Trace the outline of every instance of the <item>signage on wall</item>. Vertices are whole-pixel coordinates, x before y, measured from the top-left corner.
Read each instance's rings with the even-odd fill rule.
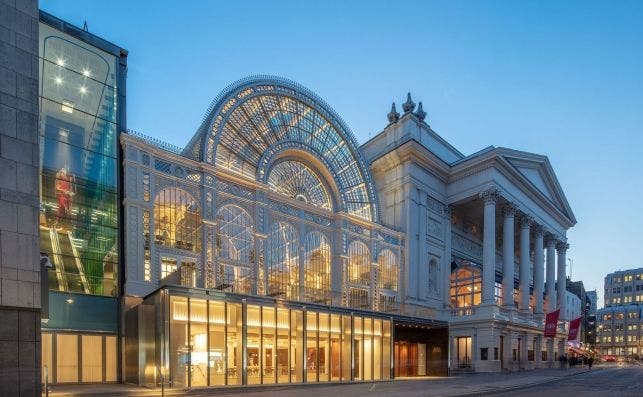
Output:
[[[546,315],[545,327],[544,332],[544,337],[555,337],[556,333],[557,325],[560,312],[560,309],[557,310]]]

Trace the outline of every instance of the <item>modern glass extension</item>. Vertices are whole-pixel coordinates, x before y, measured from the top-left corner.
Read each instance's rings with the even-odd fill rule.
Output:
[[[138,339],[126,339],[126,351],[129,343],[137,344],[140,352],[139,374],[128,374],[140,379],[142,385],[159,386],[162,379],[172,387],[194,387],[209,386],[386,380],[392,377],[392,319],[373,312],[358,311],[311,304],[306,305],[267,298],[246,296],[212,291],[187,289],[179,287],[165,287],[146,298],[143,304],[131,310],[126,321],[137,321],[140,326]]]

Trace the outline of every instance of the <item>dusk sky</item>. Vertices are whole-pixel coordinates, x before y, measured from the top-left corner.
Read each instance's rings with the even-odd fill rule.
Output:
[[[643,2],[495,1],[394,2],[258,1],[231,2],[197,1],[98,1],[40,0],[41,9],[81,27],[86,20],[90,31],[128,50],[127,105],[128,127],[183,147],[196,130],[211,100],[229,83],[251,74],[273,74],[295,80],[318,94],[341,115],[361,143],[378,133],[387,125],[386,114],[395,100],[399,110],[408,90],[416,102],[422,101],[430,126],[467,156],[491,144],[547,155],[579,223],[567,233],[571,247],[567,254],[573,261],[573,280],[582,279],[587,290],[597,289],[602,304],[604,274],[620,269],[643,267],[643,241],[639,227],[643,221]]]

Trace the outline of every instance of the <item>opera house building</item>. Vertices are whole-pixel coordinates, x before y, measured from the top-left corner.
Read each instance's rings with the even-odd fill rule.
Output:
[[[577,222],[547,156],[491,146],[464,156],[430,127],[424,110],[409,96],[371,116],[382,121],[383,129],[361,145],[337,112],[314,92],[290,80],[272,76],[250,76],[226,86],[211,103],[198,130],[180,148],[127,129],[125,120],[127,51],[42,12],[40,32],[41,251],[50,256],[48,321],[42,325],[43,362],[52,383],[122,382],[148,386],[184,387],[384,380],[465,372],[515,371],[553,365],[558,352],[564,352],[566,319],[562,319],[556,338],[543,338],[543,314],[565,304],[566,231]]]

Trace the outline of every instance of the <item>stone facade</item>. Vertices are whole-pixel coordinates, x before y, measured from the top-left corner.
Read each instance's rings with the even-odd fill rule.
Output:
[[[40,294],[39,234],[38,223],[39,193],[38,170],[39,160],[38,137],[38,3],[33,0],[1,0],[0,5],[0,170],[0,269],[0,358],[0,396],[40,396]]]

